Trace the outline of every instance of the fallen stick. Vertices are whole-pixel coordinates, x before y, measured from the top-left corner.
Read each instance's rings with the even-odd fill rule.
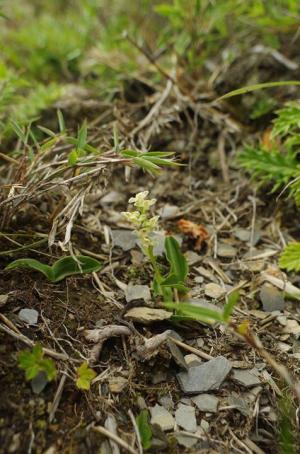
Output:
[[[7,327],[1,323],[0,324],[0,330],[4,332],[14,338],[22,342],[31,347],[32,347],[36,344],[34,342],[24,335],[16,332]],[[72,359],[68,356],[64,354],[59,353],[53,350],[46,348],[43,347],[43,353],[55,359],[62,360],[69,360]]]
[[[91,426],[90,429],[95,431],[109,438],[115,442],[124,449],[131,453],[132,454],[137,454],[139,453],[135,450],[128,444],[119,437],[106,429],[102,426]]]

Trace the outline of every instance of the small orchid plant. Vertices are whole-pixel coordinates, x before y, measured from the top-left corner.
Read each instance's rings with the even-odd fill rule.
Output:
[[[122,213],[125,218],[133,225],[138,236],[140,241],[140,245],[143,252],[151,261],[153,253],[153,249],[155,244],[155,240],[153,237],[153,233],[158,229],[158,224],[159,216],[155,216],[151,217],[150,212],[151,207],[156,203],[156,199],[146,199],[150,191],[144,191],[139,193],[134,197],[130,198],[128,202],[136,207],[136,211],[124,212]]]
[[[184,284],[188,273],[188,266],[185,258],[182,254],[178,242],[171,236],[165,237],[165,254],[170,266],[169,274],[163,277],[160,266],[154,253],[154,248],[156,239],[153,234],[158,228],[158,224],[159,216],[151,216],[150,209],[156,203],[156,199],[147,199],[149,192],[144,191],[137,194],[136,196],[129,199],[129,203],[134,205],[136,210],[122,213],[125,218],[132,224],[137,234],[140,241],[140,246],[143,252],[151,264],[154,273],[153,286],[153,290],[156,295],[161,295],[166,303],[173,300],[173,290],[175,289],[183,294],[187,293],[187,289]]]

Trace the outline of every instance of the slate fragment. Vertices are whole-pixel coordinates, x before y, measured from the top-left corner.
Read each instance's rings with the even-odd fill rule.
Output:
[[[136,233],[134,231],[128,230],[112,230],[111,233],[113,246],[116,247],[116,246],[121,248],[122,250],[127,251],[136,247],[138,238]]]
[[[197,425],[195,413],[195,408],[191,406],[182,404],[183,403],[179,403],[178,407],[175,413],[175,417],[176,423],[186,431],[189,432],[196,432],[197,428]]]
[[[217,412],[218,405],[219,403],[219,399],[213,395],[209,394],[200,394],[200,395],[193,397],[192,400],[200,411],[205,412],[213,413]]]
[[[209,283],[207,284],[206,284],[204,289],[205,291],[205,295],[215,299],[217,299],[224,295],[226,293],[226,289],[225,289],[218,284],[214,283]]]
[[[207,391],[219,389],[229,373],[232,367],[231,363],[223,356],[219,356],[201,365],[189,368],[188,372],[182,372],[176,375],[183,392],[189,394],[196,394]]]
[[[253,369],[252,371],[240,369],[233,369],[232,379],[238,383],[239,384],[245,387],[251,387],[259,385],[261,383],[259,378],[257,369]]]
[[[179,348],[171,339],[167,339],[167,344],[171,354],[173,358],[177,365],[185,370],[188,370],[188,366],[185,360],[184,356]]]
[[[38,320],[38,312],[34,309],[33,309],[23,308],[25,309],[21,309],[18,315],[21,320],[29,325],[36,325]]]
[[[172,430],[174,427],[175,422],[174,418],[169,411],[166,410],[163,406],[156,404],[155,406],[150,408],[151,418],[151,424],[156,424],[164,431]]]
[[[134,307],[127,312],[124,317],[135,322],[137,322],[145,324],[149,324],[153,322],[159,321],[166,320],[170,319],[172,317],[172,313],[163,309],[159,309],[147,307]]]
[[[146,285],[134,285],[130,282],[127,286],[125,293],[125,297],[127,302],[131,302],[132,301],[141,299],[145,301],[146,302],[151,300],[151,295],[149,287]]]
[[[284,297],[283,292],[277,289],[273,286],[269,284],[264,284],[261,289],[260,292],[260,299],[263,305],[263,310],[269,312],[277,311],[282,311],[284,308]]]

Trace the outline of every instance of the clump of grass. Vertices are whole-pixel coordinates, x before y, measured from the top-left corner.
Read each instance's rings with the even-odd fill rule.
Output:
[[[267,144],[262,143],[255,146],[246,146],[238,157],[239,164],[252,174],[253,179],[260,182],[261,185],[268,183],[273,183],[273,192],[281,190],[280,196],[287,194],[294,199],[297,205],[300,206],[300,170],[299,155],[300,133],[300,101],[295,101],[286,104],[282,109],[277,112],[277,116],[274,121],[270,139]],[[300,243],[295,242],[288,245],[282,253],[279,263],[281,267],[291,271],[300,271]]]

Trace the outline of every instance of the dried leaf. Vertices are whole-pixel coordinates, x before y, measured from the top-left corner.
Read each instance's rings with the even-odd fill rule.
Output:
[[[194,249],[198,251],[200,251],[204,242],[209,238],[209,235],[205,227],[201,224],[196,224],[190,221],[184,219],[180,219],[177,223],[177,225],[180,231],[187,235],[196,240],[195,246]]]

